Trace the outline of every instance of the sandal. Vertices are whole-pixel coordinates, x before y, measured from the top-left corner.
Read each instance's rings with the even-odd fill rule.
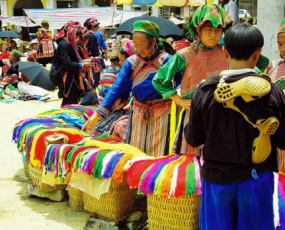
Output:
[[[276,117],[269,117],[267,120],[263,119],[259,119],[257,122],[257,127],[260,132],[259,136],[258,137],[254,139],[253,143],[252,156],[252,162],[256,164],[262,163],[263,162],[267,159],[271,152],[271,146],[270,135],[274,134],[277,129],[279,125],[279,122]]]

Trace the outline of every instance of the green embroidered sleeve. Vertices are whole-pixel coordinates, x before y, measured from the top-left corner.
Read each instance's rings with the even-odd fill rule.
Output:
[[[176,94],[176,90],[173,87],[173,86],[172,82],[175,75],[180,72],[184,72],[186,68],[186,62],[184,58],[180,55],[179,54],[175,54],[168,62],[159,69],[154,78],[152,81],[152,83],[157,92],[162,95],[163,99],[167,99],[171,96],[175,94]]]

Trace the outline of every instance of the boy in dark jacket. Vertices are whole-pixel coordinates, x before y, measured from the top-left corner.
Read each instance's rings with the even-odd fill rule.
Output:
[[[278,172],[277,163],[277,147],[285,150],[285,121],[285,105],[284,94],[280,88],[273,84],[268,76],[255,74],[253,69],[257,63],[264,42],[262,34],[256,27],[246,24],[239,24],[229,29],[225,36],[225,55],[228,61],[229,69],[224,71],[220,75],[201,84],[195,92],[191,106],[191,111],[189,123],[185,128],[185,137],[188,143],[194,147],[204,145],[203,150],[202,185],[203,189],[200,213],[200,230],[209,229],[249,229],[253,230],[268,229],[275,229],[273,208],[274,172]]]

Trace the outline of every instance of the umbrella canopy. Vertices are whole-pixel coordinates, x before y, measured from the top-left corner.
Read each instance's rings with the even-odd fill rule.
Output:
[[[166,38],[169,37],[183,37],[183,32],[179,27],[169,20],[164,18],[161,18],[153,16],[141,16],[139,17],[134,17],[124,22],[114,31],[117,35],[124,34],[132,34],[133,30],[133,23],[138,20],[147,20],[151,21],[155,23],[159,26],[160,32],[160,37]]]
[[[31,84],[42,88],[48,90],[53,90],[55,89],[49,78],[49,71],[48,71],[42,66],[36,62],[20,62],[18,63],[19,67],[19,71],[24,74],[25,74],[28,79],[29,79]]]
[[[0,38],[20,38],[20,35],[15,32],[11,31],[1,31],[0,34]]]

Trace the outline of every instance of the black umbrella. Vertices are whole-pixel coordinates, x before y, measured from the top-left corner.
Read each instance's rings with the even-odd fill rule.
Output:
[[[55,89],[49,78],[49,71],[48,71],[41,65],[36,62],[20,62],[18,63],[19,67],[19,71],[27,76],[27,77],[32,85],[38,86],[44,89],[49,90],[53,90]]]
[[[15,32],[11,31],[1,31],[0,34],[0,38],[20,38],[20,35]]]
[[[134,17],[124,22],[119,26],[116,28],[114,32],[118,35],[123,34],[132,34],[133,30],[133,24],[135,21],[142,20],[147,20],[151,21],[155,23],[159,26],[160,33],[160,37],[166,38],[169,37],[183,37],[183,32],[179,27],[169,20],[168,19],[152,16],[140,16],[138,17]]]

